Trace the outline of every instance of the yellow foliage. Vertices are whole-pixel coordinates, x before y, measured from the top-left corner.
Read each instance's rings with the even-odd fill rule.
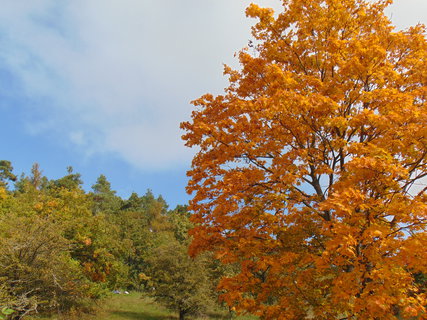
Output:
[[[7,193],[5,189],[6,188],[0,187],[0,199],[2,200],[7,198]]]
[[[191,255],[211,249],[225,263],[240,263],[241,273],[220,282],[224,300],[238,311],[246,310],[259,315],[264,319],[335,319],[346,315],[350,319],[397,319],[398,315],[426,317],[426,299],[422,282],[416,282],[416,275],[427,272],[426,246],[427,198],[422,179],[427,175],[427,46],[424,27],[417,26],[405,31],[396,31],[383,11],[392,1],[340,0],[283,0],[283,11],[275,15],[273,11],[253,4],[246,10],[247,16],[259,19],[252,31],[257,43],[252,54],[245,50],[238,54],[241,70],[224,69],[231,83],[223,96],[205,95],[192,103],[199,109],[193,112],[191,121],[182,123],[186,145],[200,150],[193,159],[187,191],[193,195],[190,205],[196,227],[191,231],[194,239],[190,249]]]

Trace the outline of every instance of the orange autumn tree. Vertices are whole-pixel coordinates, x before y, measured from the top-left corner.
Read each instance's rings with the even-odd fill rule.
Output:
[[[427,318],[425,282],[420,281],[427,272],[427,213],[425,180],[427,173],[427,47],[424,27],[420,25],[397,32],[383,11],[392,1],[336,0],[283,0],[283,11],[275,16],[273,10],[250,5],[246,14],[259,20],[253,28],[254,43],[239,53],[241,70],[224,69],[231,82],[224,95],[214,96],[208,94],[193,102],[197,109],[192,115],[192,120],[181,125],[185,132],[186,146],[198,148],[189,175],[188,191],[194,195],[191,204],[194,240],[190,249],[191,255],[211,249],[222,262],[240,265],[238,274],[222,279],[219,287],[224,293],[221,298],[238,311],[247,311],[267,319],[400,319]]]

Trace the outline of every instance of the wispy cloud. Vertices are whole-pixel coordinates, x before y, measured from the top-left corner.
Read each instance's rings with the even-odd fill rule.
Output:
[[[249,38],[249,27],[252,22],[244,17],[244,9],[251,1],[209,0],[204,1],[190,0],[111,0],[76,0],[72,1],[35,0],[31,1],[4,1],[0,13],[0,69],[7,71],[19,85],[19,91],[29,102],[27,106],[17,106],[28,110],[27,130],[31,134],[54,134],[59,141],[67,141],[85,154],[114,153],[138,168],[147,169],[160,169],[188,162],[191,155],[180,140],[179,122],[188,119],[191,109],[189,101],[208,91],[219,92],[226,84],[222,74],[222,63],[233,63],[233,53],[246,45]],[[279,7],[280,0],[263,0],[260,5]],[[421,4],[424,0],[406,0]]]

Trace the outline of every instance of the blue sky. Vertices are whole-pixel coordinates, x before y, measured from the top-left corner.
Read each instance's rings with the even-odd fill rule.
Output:
[[[189,102],[207,92],[221,93],[226,84],[222,71],[222,63],[237,66],[233,54],[246,45],[250,37],[251,20],[245,18],[244,9],[251,1],[240,0],[37,0],[26,1],[0,0],[0,100],[2,148],[0,158],[12,161],[16,173],[29,172],[33,163],[37,161],[48,178],[57,178],[65,175],[67,166],[71,165],[82,175],[87,190],[100,174],[105,174],[119,195],[126,197],[133,191],[143,194],[149,187],[156,194],[161,194],[172,207],[186,202],[189,196],[185,194],[186,177],[185,172],[189,168],[193,152],[184,147],[180,137],[179,123],[189,119],[192,108]],[[387,11],[398,28],[404,28],[419,22],[427,24],[427,0],[397,0]],[[264,6],[279,8],[279,0],[255,1]]]

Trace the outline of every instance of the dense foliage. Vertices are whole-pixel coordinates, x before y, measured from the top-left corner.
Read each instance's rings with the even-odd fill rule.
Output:
[[[150,190],[141,196],[133,192],[127,200],[117,196],[106,177],[101,174],[89,193],[83,190],[81,176],[69,167],[65,176],[52,181],[43,175],[38,165],[34,165],[30,176],[22,175],[18,180],[13,173],[12,164],[8,161],[0,161],[0,310],[6,310],[2,317],[21,319],[36,312],[51,313],[65,312],[90,308],[93,301],[102,297],[114,290],[136,290],[145,291],[179,312],[184,316],[191,313],[202,313],[213,301],[215,282],[200,259],[192,260],[187,256],[188,238],[187,231],[191,226],[185,205],[170,211],[163,197],[155,197]],[[182,293],[176,290],[177,283],[170,282],[159,284],[164,277],[190,280],[182,284]],[[182,302],[181,293],[186,295],[186,307],[175,308]],[[165,248],[175,245],[176,253],[168,255]],[[200,289],[193,290],[189,287],[196,282]],[[164,298],[166,293],[170,295],[169,299]]]
[[[200,150],[193,160],[188,190],[195,195],[189,206],[194,213],[192,220],[196,225],[191,250],[193,254],[212,249],[224,263],[240,263],[242,272],[222,280],[223,299],[239,310],[248,310],[266,319],[395,319],[417,317],[426,318],[426,285],[419,277],[427,272],[426,246],[427,242],[427,197],[425,184],[427,173],[427,44],[424,27],[420,25],[397,32],[383,12],[392,1],[338,0],[283,0],[283,11],[275,15],[272,10],[250,5],[246,14],[259,20],[253,28],[254,41],[239,54],[241,70],[224,69],[231,83],[223,96],[206,95],[196,100],[192,120],[182,124],[187,145]]]

